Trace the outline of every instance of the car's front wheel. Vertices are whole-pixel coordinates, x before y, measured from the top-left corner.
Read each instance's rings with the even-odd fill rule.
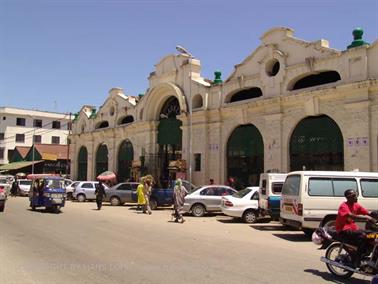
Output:
[[[201,204],[196,204],[192,206],[191,211],[192,215],[195,217],[200,217],[204,216],[206,211],[205,207]]]
[[[85,202],[86,198],[84,194],[80,194],[78,195],[77,196],[77,201],[80,202]]]
[[[120,199],[118,197],[114,196],[110,198],[110,204],[113,206],[119,206],[120,204]]]

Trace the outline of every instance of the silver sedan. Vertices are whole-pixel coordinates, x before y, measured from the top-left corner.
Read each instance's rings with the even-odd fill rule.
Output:
[[[231,195],[237,192],[237,191],[230,187],[222,185],[206,185],[208,186],[203,186],[197,189],[186,196],[183,208],[184,212],[191,213],[194,217],[199,217],[203,216],[207,212],[221,212],[221,200],[223,196]]]

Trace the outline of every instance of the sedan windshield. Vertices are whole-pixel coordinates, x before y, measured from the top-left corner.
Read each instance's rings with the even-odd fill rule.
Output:
[[[252,189],[246,188],[232,195],[234,197],[238,198],[242,198],[248,194],[251,190]]]

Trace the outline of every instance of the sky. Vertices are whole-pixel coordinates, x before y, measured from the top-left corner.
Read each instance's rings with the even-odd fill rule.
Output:
[[[249,0],[154,0],[0,0],[0,106],[6,106],[57,112],[78,112],[83,105],[102,106],[112,87],[122,87],[126,95],[135,96],[146,91],[149,86],[148,77],[158,62],[166,55],[176,54],[176,45],[182,45],[201,61],[202,76],[214,80],[214,70],[220,70],[224,81],[232,73],[235,65],[240,63],[260,45],[260,37],[271,28],[281,26],[293,28],[295,37],[308,41],[327,39],[333,49],[345,50],[352,40],[352,32],[355,27],[363,28],[365,41],[372,43],[378,39],[378,0],[280,0],[253,1]]]

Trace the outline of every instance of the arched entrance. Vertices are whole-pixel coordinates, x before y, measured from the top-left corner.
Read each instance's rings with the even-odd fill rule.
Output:
[[[118,155],[118,165],[117,170],[118,168],[118,181],[120,182],[128,180],[131,176],[131,171],[132,163],[134,155],[132,143],[128,140],[124,140],[121,144],[119,148]]]
[[[78,165],[77,180],[80,181],[86,181],[87,179],[87,169],[88,157],[88,153],[86,147],[82,146],[79,151],[78,158]]]
[[[97,152],[96,153],[96,177],[103,172],[108,170],[108,149],[106,145],[105,144],[101,144],[98,148]]]
[[[180,114],[180,106],[177,98],[171,95],[164,104],[160,112],[159,118],[158,133],[157,142],[159,146],[159,162],[160,175],[159,179],[163,186],[169,179],[169,162],[176,160],[181,159],[182,155],[182,132],[181,128],[182,122],[175,117]]]
[[[235,180],[237,189],[240,189],[247,186],[255,186],[259,184],[259,179],[260,175],[264,170],[264,149],[262,136],[257,128],[253,125],[243,125],[238,127],[234,130],[229,138],[227,145],[227,175]]]
[[[337,124],[329,117],[325,115],[314,117],[308,117],[299,122],[294,130],[290,140],[290,147],[289,151],[290,155],[290,170],[292,171],[305,169],[308,170],[344,170],[343,136]]]

